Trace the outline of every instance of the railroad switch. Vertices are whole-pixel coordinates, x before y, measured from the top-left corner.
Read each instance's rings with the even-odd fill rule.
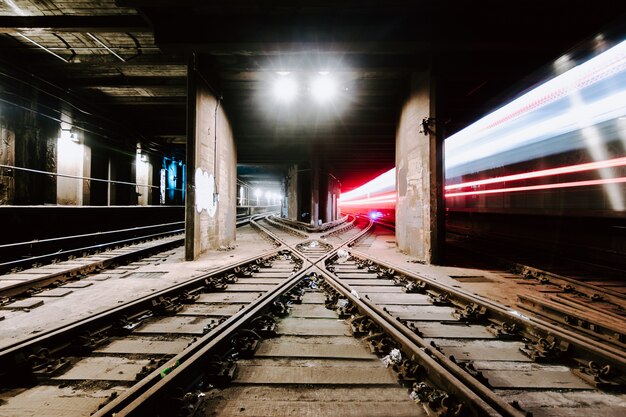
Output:
[[[438,293],[431,291],[426,292],[428,293],[429,299],[433,305],[438,306],[447,306],[451,304],[448,293]]]
[[[290,308],[288,304],[280,301],[274,301],[271,305],[270,309],[272,313],[276,315],[276,316],[283,317],[289,315],[290,311]]]
[[[386,269],[378,271],[377,276],[377,278],[382,279],[393,279],[395,275],[395,270],[390,268],[388,269]]]
[[[515,323],[511,324],[504,322],[490,324],[486,329],[491,333],[495,335],[498,339],[505,340],[517,339],[519,336],[519,329]]]
[[[231,339],[230,343],[233,349],[237,354],[241,358],[252,358],[257,349],[259,345],[261,340],[261,336],[254,331],[248,329],[239,330]]]
[[[175,303],[168,297],[159,297],[152,301],[152,307],[156,314],[163,315],[173,315],[182,309],[182,305],[179,303]]]
[[[75,347],[78,352],[89,352],[97,347],[102,345],[107,342],[109,338],[105,330],[99,330],[101,331],[92,332],[86,331],[73,341]]]
[[[258,260],[258,264],[260,267],[261,268],[272,268],[273,264],[270,260]]]
[[[483,384],[489,387],[488,379],[484,376],[482,372],[475,367],[472,361],[458,361],[454,356],[450,356],[449,359],[460,367],[466,372],[474,378]]]
[[[409,281],[404,287],[404,292],[409,293],[418,293],[422,294],[426,292],[427,286],[425,282],[418,282],[418,283],[411,281]]]
[[[573,369],[572,372],[590,384],[599,389],[608,390],[606,389],[619,390],[623,390],[626,386],[626,378],[615,371],[613,369],[609,364],[603,366],[593,361],[589,361],[587,362],[579,359],[575,359],[580,365],[578,369]]]
[[[418,382],[418,377],[424,370],[424,368],[413,360],[406,359],[402,359],[399,363],[394,363],[390,366],[396,374],[401,385],[405,387],[411,387]]]
[[[447,393],[430,386],[423,382],[414,383],[410,396],[416,403],[424,405],[427,410],[428,415],[431,415],[441,417],[458,417],[466,414],[463,404],[454,402]]]
[[[227,275],[230,276],[235,276],[239,278],[243,278],[250,277],[252,276],[252,272],[247,268],[237,267],[233,269],[234,275],[232,274]]]
[[[364,338],[365,341],[367,342],[371,352],[377,355],[382,356],[386,354],[395,348],[399,348],[397,342],[386,334],[387,333],[382,332],[382,333],[373,334]]]
[[[350,327],[352,334],[356,337],[360,337],[368,334],[371,332],[375,331],[379,332],[380,330],[378,327],[369,317],[361,315],[356,315],[351,318],[347,321]]]
[[[141,314],[136,315],[131,318],[125,316],[118,318],[113,327],[113,333],[118,334],[128,334],[141,325],[144,320],[150,318],[154,316],[153,312],[149,311],[146,311]]]
[[[423,337],[423,334],[415,324],[414,322],[410,322],[406,320],[402,320],[398,318],[398,321],[410,330],[415,334],[420,337]]]
[[[28,362],[34,376],[39,380],[45,380],[57,374],[58,374],[70,365],[70,361],[62,357],[56,358],[50,356],[50,351],[46,348],[42,348],[37,351],[28,357]]]
[[[481,321],[485,319],[487,312],[487,308],[484,306],[480,306],[474,303],[465,305],[464,309],[457,309],[453,314],[456,318],[464,322],[473,323]]]
[[[200,392],[186,392],[179,388],[175,396],[170,397],[168,401],[164,401],[162,405],[163,409],[159,410],[164,413],[161,415],[182,416],[192,416],[196,414],[205,397],[204,393]]]
[[[234,378],[236,372],[237,366],[235,362],[231,360],[219,360],[215,361],[211,361],[207,366],[205,374],[205,379],[206,385],[210,385],[214,387],[223,388],[230,384],[230,383]]]
[[[153,359],[149,361],[151,362],[150,363],[142,367],[142,369],[136,374],[135,378],[136,382],[144,378],[151,373],[165,362],[167,361],[164,357],[161,361],[157,361]]]
[[[337,304],[336,311],[340,319],[346,319],[356,314],[358,314],[358,310],[355,305],[351,303],[346,299],[338,299]]]
[[[250,324],[251,326],[257,334],[264,338],[271,338],[277,336],[276,328],[277,328],[276,320],[272,316],[268,315],[262,315],[251,320]]]
[[[220,281],[214,278],[208,278],[204,280],[204,291],[209,292],[221,291],[225,290],[228,286],[228,284]]]
[[[541,338],[536,342],[529,342],[525,343],[524,347],[520,347],[521,351],[536,362],[546,362],[560,359],[569,349],[569,343],[557,341],[554,336],[549,336],[546,338]]]
[[[246,276],[241,270],[239,274],[227,274],[222,276],[218,278],[222,283],[227,284],[233,284],[237,282],[239,280],[236,278],[242,275],[242,277],[247,276],[248,278],[252,274],[248,272],[250,271],[246,271],[247,275]]]
[[[198,299],[200,295],[196,293],[192,294],[186,291],[185,291],[178,296],[178,302],[182,303],[183,304],[191,304],[195,303]]]

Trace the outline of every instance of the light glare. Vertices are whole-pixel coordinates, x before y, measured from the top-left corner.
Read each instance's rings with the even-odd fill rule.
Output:
[[[327,73],[323,74],[320,71],[320,75],[316,78],[314,80],[311,86],[311,91],[313,96],[315,100],[321,103],[327,102],[333,99],[337,92],[337,86],[335,80]]]
[[[273,90],[274,95],[277,100],[284,103],[288,103],[292,101],[297,95],[297,86],[296,82],[291,78],[286,76],[282,76],[276,79]]]

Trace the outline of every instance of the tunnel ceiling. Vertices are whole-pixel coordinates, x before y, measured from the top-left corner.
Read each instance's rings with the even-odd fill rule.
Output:
[[[553,60],[576,43],[624,17],[625,6],[618,1],[532,1],[505,3],[498,1],[380,1],[290,0],[268,1],[236,0],[73,0],[55,1],[16,0],[0,2],[0,58],[4,64],[37,75],[106,117],[117,120],[163,148],[185,146],[186,69],[191,51],[207,55],[212,69],[205,76],[223,98],[237,140],[239,162],[259,166],[307,161],[312,148],[329,164],[347,189],[395,165],[395,129],[411,73],[431,68],[437,80],[438,126],[450,135],[500,103],[502,92],[510,89],[531,72]],[[317,108],[303,101],[285,111],[266,96],[267,84],[278,70],[307,75],[326,69],[341,78],[345,98],[341,108]],[[59,56],[47,53],[38,44]]]

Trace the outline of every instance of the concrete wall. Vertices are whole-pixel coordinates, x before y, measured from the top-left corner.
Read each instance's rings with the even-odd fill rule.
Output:
[[[229,246],[235,241],[237,191],[236,180],[236,147],[230,124],[222,107],[204,80],[199,77],[192,63],[188,75],[188,130],[187,155],[186,243],[185,256],[187,260],[194,260],[203,252]]]
[[[410,255],[428,263],[436,262],[439,255],[439,244],[438,211],[440,199],[438,195],[438,182],[442,181],[436,171],[442,168],[436,163],[442,159],[437,153],[438,147],[434,124],[428,129],[424,129],[422,122],[424,118],[435,118],[434,85],[428,73],[412,75],[409,98],[404,102],[396,134],[396,178],[398,197],[396,208],[396,238],[399,249]]]

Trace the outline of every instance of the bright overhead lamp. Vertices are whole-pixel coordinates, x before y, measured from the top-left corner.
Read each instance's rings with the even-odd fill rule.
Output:
[[[296,81],[292,78],[287,75],[285,75],[277,78],[274,83],[273,90],[274,95],[277,100],[283,103],[288,103],[292,101],[296,96],[298,92],[298,87]]]
[[[316,78],[313,81],[311,85],[311,93],[316,101],[320,103],[324,103],[332,100],[336,96],[338,87],[336,81],[329,73],[325,72],[320,72]]]

